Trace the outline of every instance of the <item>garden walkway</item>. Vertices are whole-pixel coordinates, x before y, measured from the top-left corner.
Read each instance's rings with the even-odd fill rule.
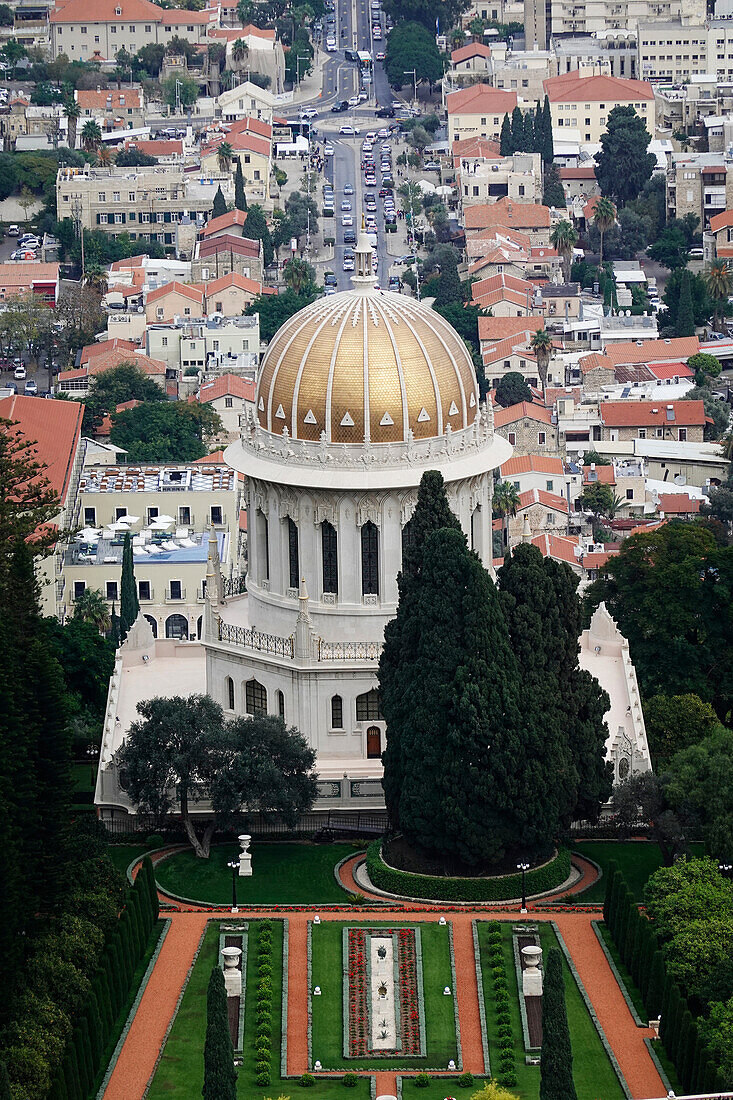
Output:
[[[105,1093],[104,1100],[142,1100],[145,1085],[150,1077],[207,920],[228,917],[228,909],[188,911],[182,906],[170,915],[172,924]],[[636,1026],[590,923],[599,914],[593,910],[567,912],[530,906],[534,919],[556,920],[598,1018],[625,1077],[634,1100],[664,1095],[664,1087],[643,1040],[653,1032]],[[450,906],[423,908],[415,904],[380,910],[380,919],[404,919],[406,908],[412,920],[437,921],[442,913],[453,923],[457,998],[464,1067],[475,1075],[484,1072],[471,920],[478,916],[486,920],[493,912],[487,907],[456,912]],[[307,1070],[307,925],[314,911],[246,910],[247,917],[285,917],[289,922],[288,1003],[288,1074],[299,1074]],[[396,1095],[394,1074],[381,1070],[377,1075],[377,1095]],[[364,912],[355,906],[346,911],[320,910],[321,920],[353,920]],[[501,909],[501,919],[520,919],[519,909]]]

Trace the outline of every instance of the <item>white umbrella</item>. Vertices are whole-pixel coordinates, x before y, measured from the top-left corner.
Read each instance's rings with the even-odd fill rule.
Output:
[[[166,514],[156,516],[157,521],[161,522],[172,523],[176,522],[174,517],[170,516]]]
[[[102,537],[109,540],[114,539],[116,532],[113,528],[109,527],[104,529]]]
[[[125,531],[125,532],[129,530],[129,521],[121,518],[110,524],[110,528],[115,531]]]
[[[424,193],[436,193],[436,186],[430,182],[425,180],[418,180],[417,183],[417,187]]]
[[[86,527],[76,536],[75,541],[85,542],[89,542],[98,540],[100,536],[100,530],[95,528]]]
[[[151,544],[146,547],[147,554],[151,555],[155,555],[159,554],[163,552],[157,545]]]
[[[160,531],[167,530],[175,521],[166,517],[167,518],[158,517],[148,525],[148,529],[153,531],[158,530]]]
[[[450,195],[454,193],[455,188],[447,185],[443,185],[436,188],[436,194],[443,196]]]
[[[118,522],[129,524],[135,524],[140,522],[140,518],[126,513],[118,518]]]

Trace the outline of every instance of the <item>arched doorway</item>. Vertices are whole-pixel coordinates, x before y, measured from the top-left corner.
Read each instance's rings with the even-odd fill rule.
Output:
[[[203,616],[199,616],[197,620],[197,634],[198,640],[202,640],[203,628]]]
[[[151,615],[145,614],[145,618],[151,627],[154,638],[157,638],[158,632],[157,620]]]
[[[177,614],[173,614],[166,619],[165,628],[167,638],[182,640],[188,640],[188,621],[183,615]]]
[[[367,759],[376,759],[381,757],[382,750],[381,747],[381,730],[376,726],[371,726],[367,728],[366,737]]]

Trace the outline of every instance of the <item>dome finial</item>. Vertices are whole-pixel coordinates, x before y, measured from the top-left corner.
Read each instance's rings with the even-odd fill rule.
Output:
[[[366,230],[364,213],[362,215],[361,226],[356,246],[354,251],[355,261],[355,271],[352,282],[355,287],[366,282],[373,288],[375,281],[375,277],[372,270],[373,249]]]

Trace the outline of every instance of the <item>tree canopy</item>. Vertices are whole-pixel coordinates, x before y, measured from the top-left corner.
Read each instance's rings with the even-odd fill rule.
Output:
[[[260,333],[263,341],[269,342],[281,326],[293,315],[318,297],[318,287],[299,296],[291,289],[286,290],[283,294],[275,295],[261,295],[255,298],[244,310],[247,315],[259,314],[260,322]]]
[[[609,112],[606,129],[600,139],[602,148],[596,159],[596,177],[603,195],[611,198],[619,205],[637,197],[651,176],[656,164],[655,156],[647,152],[651,137],[643,120],[631,106],[615,106]]]
[[[507,408],[524,401],[531,402],[532,396],[530,388],[523,375],[518,372],[509,372],[501,378],[496,388],[496,403],[502,407]]]
[[[152,403],[166,401],[166,394],[159,384],[138,366],[131,362],[123,361],[116,366],[91,377],[85,403],[84,430],[92,434],[99,427],[105,415],[113,413],[119,405],[132,400]]]
[[[390,85],[398,90],[411,79],[405,76],[405,72],[415,70],[417,81],[432,84],[441,79],[444,69],[444,60],[436,45],[434,25],[429,29],[419,21],[399,22],[395,26],[387,40],[385,65]]]
[[[221,421],[217,413],[206,404],[191,404],[180,401],[165,401],[143,404],[112,414],[111,441],[128,452],[128,460],[134,462],[187,462],[196,460],[206,454],[206,443],[221,430]]]
[[[670,695],[657,694],[643,701],[643,709],[648,742],[653,764],[656,770],[665,768],[677,752],[703,740],[718,723],[717,715],[710,704],[701,700],[697,695],[690,693],[679,695]]]
[[[707,737],[677,753],[672,759],[667,770],[665,793],[670,805],[685,822],[692,823],[701,828],[708,852],[717,859],[733,864],[733,731],[718,725]]]

